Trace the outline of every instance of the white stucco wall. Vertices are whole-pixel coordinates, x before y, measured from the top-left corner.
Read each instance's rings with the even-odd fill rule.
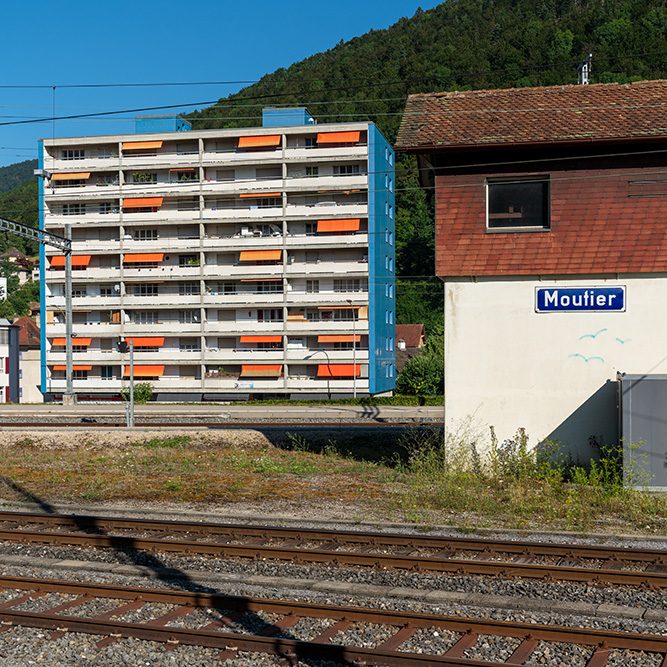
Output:
[[[632,374],[667,374],[667,273],[654,276],[634,275],[616,279],[595,277],[559,280],[511,279],[447,280],[445,286],[445,416],[448,430],[453,433],[472,417],[473,428],[484,435],[481,444],[488,440],[488,426],[493,424],[500,441],[512,437],[519,427],[525,428],[533,444],[546,439],[559,440],[575,458],[586,461],[596,453],[588,444],[590,435],[607,444],[617,440],[616,371]],[[536,313],[535,308],[535,287],[585,287],[626,285],[626,312]]]

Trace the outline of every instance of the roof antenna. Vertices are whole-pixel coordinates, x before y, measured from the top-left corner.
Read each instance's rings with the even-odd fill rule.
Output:
[[[577,67],[578,73],[578,84],[585,85],[590,83],[590,76],[592,64],[592,54],[589,53],[582,63]]]

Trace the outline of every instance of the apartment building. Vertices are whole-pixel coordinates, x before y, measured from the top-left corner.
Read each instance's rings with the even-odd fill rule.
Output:
[[[121,352],[121,342],[133,342],[135,380],[151,381],[158,400],[219,400],[278,396],[311,397],[381,394],[395,388],[394,320],[395,305],[394,250],[394,153],[373,123],[318,124],[305,109],[264,109],[263,127],[193,131],[181,117],[137,118],[137,134],[51,139],[40,141],[42,229],[60,235],[71,229],[73,292],[73,387],[78,399],[116,397],[129,380],[129,354]],[[42,390],[49,401],[65,391],[65,256],[41,247]]]

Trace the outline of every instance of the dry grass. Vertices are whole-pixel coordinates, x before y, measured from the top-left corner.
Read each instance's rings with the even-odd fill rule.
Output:
[[[497,449],[484,459],[465,447],[450,449],[445,465],[440,432],[418,429],[406,435],[402,459],[386,438],[371,436],[351,443],[341,431],[338,442],[318,442],[295,436],[271,439],[256,431],[216,431],[172,434],[112,432],[35,435],[30,433],[19,438],[0,434],[0,499],[49,503],[119,503],[180,505],[205,509],[248,506],[258,510],[361,520],[405,520],[429,524],[453,524],[465,530],[483,527],[667,534],[667,496],[624,489],[613,473],[599,466],[588,472],[576,468],[569,477],[562,468],[539,464],[533,453],[519,447],[509,452]]]
[[[86,440],[61,448],[24,438],[10,445],[0,446],[0,475],[5,483],[0,488],[0,496],[8,500],[24,500],[33,495],[48,503],[129,500],[144,502],[194,503],[198,504],[273,501],[298,502],[322,502],[344,500],[363,505],[382,497],[382,467],[337,455],[284,450],[267,444],[211,444],[210,439],[186,436],[154,437],[139,443],[117,444],[106,448]]]

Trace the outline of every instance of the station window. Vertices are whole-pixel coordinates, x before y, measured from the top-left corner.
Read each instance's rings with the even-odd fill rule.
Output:
[[[487,180],[487,229],[511,230],[516,229],[550,229],[549,210],[549,178],[540,178],[517,178],[510,180]]]

